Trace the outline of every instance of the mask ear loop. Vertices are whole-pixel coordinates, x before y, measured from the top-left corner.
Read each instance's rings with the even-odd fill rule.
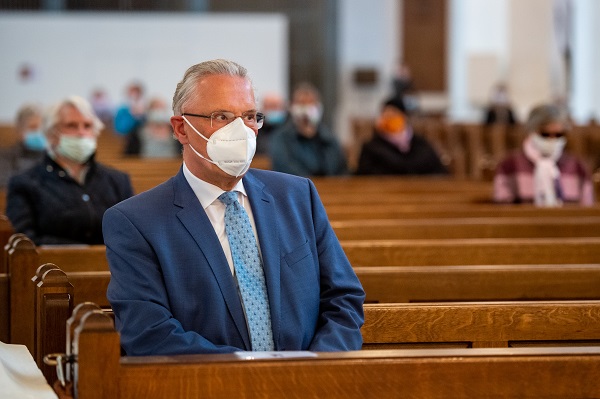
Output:
[[[196,153],[196,155],[205,160],[213,164],[218,166],[218,163],[206,157],[205,157],[201,154],[192,146],[190,142],[186,143],[192,150],[192,151]],[[187,119],[183,114],[182,117],[191,129],[201,137],[208,142],[210,141],[196,129]]]
[[[192,130],[200,136],[206,141],[209,142],[209,139],[207,138],[194,127],[187,119],[184,115],[181,115],[184,120]]]

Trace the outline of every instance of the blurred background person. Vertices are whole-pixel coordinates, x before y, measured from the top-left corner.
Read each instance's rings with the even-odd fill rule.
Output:
[[[146,107],[144,96],[144,86],[139,82],[131,82],[126,89],[126,102],[117,108],[114,119],[114,130],[119,134],[125,136],[125,140],[124,155],[139,155],[141,148],[140,129],[144,122]]]
[[[394,97],[384,102],[379,116],[376,121],[373,137],[362,146],[356,173],[360,175],[386,174],[407,175],[442,174],[447,174],[448,170],[442,163],[438,155],[426,138],[414,132],[408,120],[405,104],[401,99]]]
[[[174,137],[170,120],[172,113],[169,109],[166,101],[159,97],[152,97],[149,101],[145,119],[140,131],[141,147],[140,155],[145,158],[173,158],[178,157],[181,153],[181,147]]]
[[[25,170],[29,168],[42,159],[46,145],[46,138],[41,129],[42,121],[42,110],[38,105],[32,104],[24,104],[17,112],[15,120],[15,128],[18,138],[18,142],[10,147],[3,149],[0,154],[0,187],[5,187],[10,176]]]
[[[95,113],[98,117],[103,123],[107,129],[112,129],[114,115],[114,111],[113,106],[106,91],[103,88],[97,87],[92,92],[90,96],[90,103]]]
[[[293,92],[290,110],[291,119],[274,132],[270,141],[270,148],[269,152],[273,170],[301,176],[328,176],[345,174],[347,170],[345,155],[337,138],[329,128],[322,122],[323,108],[318,90],[311,83],[303,82],[298,85]]]
[[[530,112],[526,126],[529,133],[523,143],[522,148],[510,154],[498,164],[494,179],[494,201],[500,203],[533,203],[538,206],[544,206],[548,207],[559,206],[565,203],[575,203],[587,206],[592,205],[594,201],[593,185],[590,173],[580,159],[563,151],[567,141],[567,134],[569,127],[569,117],[564,109],[553,104],[543,104],[533,108]]]
[[[488,106],[486,108],[484,118],[484,124],[487,125],[499,124],[510,125],[515,125],[517,122],[510,99],[507,85],[503,83],[498,83],[493,89]]]
[[[262,127],[259,131],[257,138],[257,145],[256,154],[269,154],[269,144],[273,132],[280,127],[285,124],[289,116],[286,102],[280,94],[273,92],[268,92],[263,98],[261,104],[261,112],[266,116]]]
[[[43,128],[48,144],[46,153],[43,159],[28,170],[14,176],[9,180],[6,213],[16,232],[23,233],[33,240],[36,245],[51,244],[103,244],[101,224],[103,214],[107,208],[131,196],[133,191],[128,175],[98,163],[94,159],[98,136],[103,128],[103,124],[93,111],[87,100],[78,96],[71,96],[61,101],[49,110],[43,121]]]
[[[406,109],[410,113],[416,113],[418,110],[418,99],[416,96],[417,93],[410,67],[407,62],[399,62],[396,67],[396,69],[392,79],[392,86],[393,92],[392,97],[400,101],[402,101]]]

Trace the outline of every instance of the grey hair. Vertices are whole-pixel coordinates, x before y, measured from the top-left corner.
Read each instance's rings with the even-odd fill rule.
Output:
[[[294,89],[292,96],[292,100],[297,94],[303,93],[301,94],[307,93],[311,95],[319,102],[321,102],[321,96],[319,91],[314,84],[311,83],[307,81],[302,81],[295,86]]]
[[[567,111],[562,107],[552,104],[543,104],[535,107],[530,111],[526,125],[527,130],[530,132],[537,132],[542,127],[548,124],[556,122],[564,124],[567,128],[569,125],[569,117]]]
[[[187,69],[182,79],[177,85],[173,98],[172,106],[174,115],[181,115],[183,106],[196,95],[195,89],[198,82],[203,78],[207,76],[218,75],[223,75],[238,76],[247,79],[252,83],[246,68],[240,65],[235,62],[223,59],[216,59],[214,60],[206,61],[192,66]]]
[[[30,118],[37,116],[42,116],[41,108],[37,105],[33,104],[25,104],[19,108],[16,115],[15,120],[15,126],[18,132],[24,129],[25,125]]]
[[[60,101],[51,107],[45,115],[43,122],[43,130],[46,135],[50,135],[53,131],[59,121],[59,112],[66,106],[72,106],[78,110],[85,117],[92,119],[94,133],[98,136],[104,127],[103,122],[98,118],[90,104],[87,100],[80,96],[72,95]]]

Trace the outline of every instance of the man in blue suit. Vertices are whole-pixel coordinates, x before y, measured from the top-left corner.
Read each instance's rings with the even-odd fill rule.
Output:
[[[172,124],[175,136],[183,146],[183,166],[177,175],[153,189],[135,196],[109,209],[104,215],[103,230],[112,277],[107,294],[114,311],[123,349],[130,355],[160,355],[267,350],[288,351],[292,350],[333,351],[358,350],[362,344],[360,329],[363,323],[364,292],[333,231],[313,183],[308,179],[270,171],[248,169],[256,148],[256,137],[265,117],[257,110],[251,81],[244,67],[228,60],[212,60],[192,66],[187,70],[174,95]],[[244,299],[237,267],[240,257],[236,255],[225,220],[226,206],[220,199],[224,192],[232,192],[246,212],[258,246],[259,271],[265,290],[269,348],[254,347],[252,316],[255,304]]]

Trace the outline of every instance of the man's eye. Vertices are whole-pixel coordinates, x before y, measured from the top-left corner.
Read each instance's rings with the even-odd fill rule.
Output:
[[[244,115],[244,119],[247,121],[252,122],[250,121],[255,121],[256,117],[256,115],[254,114],[246,114],[248,115]]]
[[[228,118],[225,114],[221,113],[216,113],[212,115],[214,120],[219,122],[223,122],[228,120]]]

